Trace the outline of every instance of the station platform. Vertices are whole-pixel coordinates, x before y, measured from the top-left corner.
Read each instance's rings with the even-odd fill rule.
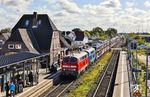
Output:
[[[130,97],[129,86],[128,72],[127,65],[127,53],[125,51],[121,51],[120,54],[118,66],[117,71],[117,75],[116,76],[114,89],[113,93],[113,97]]]
[[[15,97],[29,97],[27,96],[32,94],[32,92],[36,92],[38,90],[42,87],[46,85],[45,84],[48,86],[54,85],[53,84],[53,79],[50,79],[51,76],[55,76],[58,72],[59,73],[58,71],[57,73],[52,75],[53,74],[45,74],[45,70],[41,71],[44,73],[39,74],[39,83],[37,84],[35,84],[32,86],[27,87],[23,88],[23,92],[21,93],[16,94]],[[0,95],[0,97],[7,97],[5,95],[7,94],[4,92]]]

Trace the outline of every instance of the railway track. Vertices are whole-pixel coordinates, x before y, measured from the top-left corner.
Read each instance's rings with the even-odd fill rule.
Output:
[[[111,90],[112,86],[112,83],[114,80],[115,69],[117,64],[119,55],[119,51],[114,51],[113,54],[112,58],[111,58],[109,63],[106,68],[100,76],[100,78],[98,82],[98,84],[95,89],[96,90],[92,93],[91,97],[110,97],[111,95],[112,88]]]
[[[56,85],[52,86],[52,88],[49,88],[46,92],[42,93],[43,94],[37,97],[62,97],[66,94],[69,89],[75,82],[70,80],[62,80],[64,81],[59,80]],[[101,91],[99,88],[99,86],[100,88],[102,83],[104,88],[106,87],[104,86],[110,84],[110,81],[108,80],[112,79],[109,77],[111,77],[111,73],[113,73],[113,71],[114,70],[116,65],[112,65],[117,63],[117,60],[119,53],[118,51],[114,51],[113,54],[113,55],[108,65],[109,66],[106,66],[104,71],[101,77],[101,82],[100,82],[101,84],[97,87],[96,91],[93,95],[93,97],[106,97],[104,96],[100,96],[101,94],[99,96],[99,91]],[[103,89],[102,91],[106,91],[108,89]],[[111,69],[113,68],[113,70]]]
[[[68,89],[74,82],[75,81],[69,80],[63,80],[63,81],[58,84],[58,85],[52,87],[54,88],[50,89],[47,91],[42,95],[39,97],[61,97]]]
[[[53,81],[56,80],[58,79],[56,78],[60,75],[60,71],[56,72],[58,73],[52,75],[48,77],[43,81],[37,85],[32,87],[32,91],[29,90],[24,92],[24,93],[17,96],[18,97],[38,97],[43,94],[43,93],[49,89],[51,89],[49,88],[53,86]]]

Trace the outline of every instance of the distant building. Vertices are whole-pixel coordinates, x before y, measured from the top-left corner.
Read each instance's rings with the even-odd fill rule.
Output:
[[[2,47],[7,39],[10,37],[10,33],[3,33],[1,34],[0,35],[0,56],[2,53],[1,49],[2,51]]]
[[[60,56],[62,49],[63,51],[62,47],[65,48],[69,48],[70,46],[66,40],[61,36],[60,32],[53,23],[47,14],[38,14],[35,12],[32,14],[27,14],[23,15],[16,25],[14,27],[12,30],[10,38],[7,40],[3,47],[3,51],[5,54],[9,54],[26,51],[34,53],[42,54],[49,53],[49,54],[48,58],[50,59],[48,63],[52,64],[55,60],[56,62]]]
[[[75,41],[76,37],[75,33],[72,31],[62,31],[62,34],[65,36],[70,38],[71,40]]]
[[[80,31],[79,32],[75,31],[77,32],[71,31],[62,31],[62,35],[65,36],[65,39],[69,39],[71,42],[72,47],[73,46],[84,45],[89,42],[88,39],[89,38],[85,36],[84,32]]]
[[[74,45],[86,45],[84,44],[88,43],[88,37],[85,36],[84,32],[80,31],[81,32],[75,32],[75,36],[76,36],[74,43]]]
[[[75,40],[76,36],[74,32],[72,31],[62,31],[61,33],[65,40],[67,41],[69,45],[73,46],[73,44]]]

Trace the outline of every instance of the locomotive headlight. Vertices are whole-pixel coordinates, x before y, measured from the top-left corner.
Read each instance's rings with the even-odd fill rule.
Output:
[[[74,71],[76,71],[76,69],[71,69]]]
[[[78,66],[73,66],[72,64],[71,68],[76,68]]]

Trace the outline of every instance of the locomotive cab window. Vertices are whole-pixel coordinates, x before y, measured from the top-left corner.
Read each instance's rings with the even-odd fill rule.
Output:
[[[71,57],[70,61],[73,62],[77,62],[77,58]]]
[[[65,57],[63,60],[64,63],[68,63],[69,61],[69,57]]]

